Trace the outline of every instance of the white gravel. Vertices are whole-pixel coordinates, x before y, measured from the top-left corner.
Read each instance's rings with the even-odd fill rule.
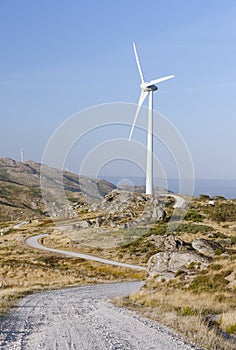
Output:
[[[18,306],[11,311],[3,320],[0,327],[0,349],[39,350],[70,350],[74,349],[79,350],[147,350],[183,350],[198,349],[192,345],[185,343],[181,337],[169,329],[153,321],[147,319],[131,311],[116,307],[109,302],[109,298],[128,294],[139,290],[143,282],[125,282],[119,283],[93,285],[32,294],[22,299]]]
[[[26,244],[31,247],[37,249],[48,251],[55,253],[64,255],[70,257],[76,257],[81,258],[86,260],[95,261],[105,264],[123,267],[132,269],[141,270],[146,270],[146,268],[141,266],[133,265],[116,261],[111,260],[98,257],[92,255],[75,252],[73,252],[65,250],[50,248],[43,245],[39,243],[39,239],[40,239],[49,235],[46,234],[42,234],[30,237],[26,240]]]

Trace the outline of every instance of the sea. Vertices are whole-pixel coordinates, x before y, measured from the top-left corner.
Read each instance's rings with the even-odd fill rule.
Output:
[[[182,181],[183,186],[180,189],[180,183],[179,179],[169,179],[165,180],[158,179],[154,179],[154,186],[157,186],[173,192],[185,195],[191,195],[198,196],[202,194],[209,195],[211,198],[217,196],[222,196],[228,199],[236,199],[236,180],[230,179],[222,180],[224,179],[196,179],[192,182],[194,187],[192,193],[192,187],[191,185],[192,181],[188,180]],[[106,176],[102,178],[104,178],[108,181],[116,185],[121,184],[130,184],[134,186],[145,186],[145,177],[133,177],[111,176]]]

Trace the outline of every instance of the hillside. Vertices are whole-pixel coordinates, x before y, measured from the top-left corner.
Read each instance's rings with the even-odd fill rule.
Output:
[[[40,170],[41,164],[32,161],[28,161],[24,163],[7,158],[0,158],[0,221],[3,222],[14,220],[34,218],[43,218],[46,214],[44,204],[42,200],[40,186]],[[90,179],[83,176],[79,176],[66,171],[63,174],[63,178],[64,188],[68,199],[72,202],[81,199],[81,181],[83,184],[87,182],[92,186],[97,186],[100,195],[104,196],[115,188],[114,185],[104,180]],[[52,183],[56,180],[54,178],[49,175],[62,172],[46,166],[49,177],[48,181]]]

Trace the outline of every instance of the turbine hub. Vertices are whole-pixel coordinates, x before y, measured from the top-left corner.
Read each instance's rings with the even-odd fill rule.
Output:
[[[145,82],[142,82],[140,86],[143,91],[145,91],[149,92],[158,90],[158,88],[155,84],[151,84],[149,81],[149,83]]]

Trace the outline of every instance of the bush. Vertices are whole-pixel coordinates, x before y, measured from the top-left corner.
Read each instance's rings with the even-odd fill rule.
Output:
[[[189,221],[199,222],[202,221],[203,217],[201,214],[193,210],[191,210],[186,214],[185,219]]]
[[[194,309],[190,308],[192,307],[186,306],[182,308],[181,311],[181,315],[184,316],[194,316],[195,314],[195,313]]]
[[[222,233],[218,232],[213,232],[212,234],[212,238],[219,238],[224,239],[228,237]]]
[[[210,292],[221,291],[226,287],[229,282],[225,278],[229,273],[228,271],[224,271],[224,272],[216,274],[212,276],[200,274],[197,276],[195,278],[192,282],[189,287],[192,290],[196,292],[206,291]]]
[[[204,194],[200,194],[199,199],[202,200],[209,200],[212,198],[208,195]]]
[[[234,236],[230,238],[231,242],[231,246],[232,245],[236,244],[236,236]]]
[[[219,264],[211,264],[210,266],[209,264],[209,269],[213,270],[217,270],[216,271],[221,269],[223,267]]]
[[[234,325],[231,325],[227,327],[227,331],[229,334],[233,334],[236,335],[236,324],[232,324]]]
[[[220,203],[215,206],[210,214],[210,218],[218,223],[228,221],[236,221],[236,204],[234,203]]]
[[[176,228],[176,232],[183,232],[195,234],[201,232],[201,233],[212,232],[213,230],[214,229],[210,226],[206,225],[188,224],[181,224]]]

